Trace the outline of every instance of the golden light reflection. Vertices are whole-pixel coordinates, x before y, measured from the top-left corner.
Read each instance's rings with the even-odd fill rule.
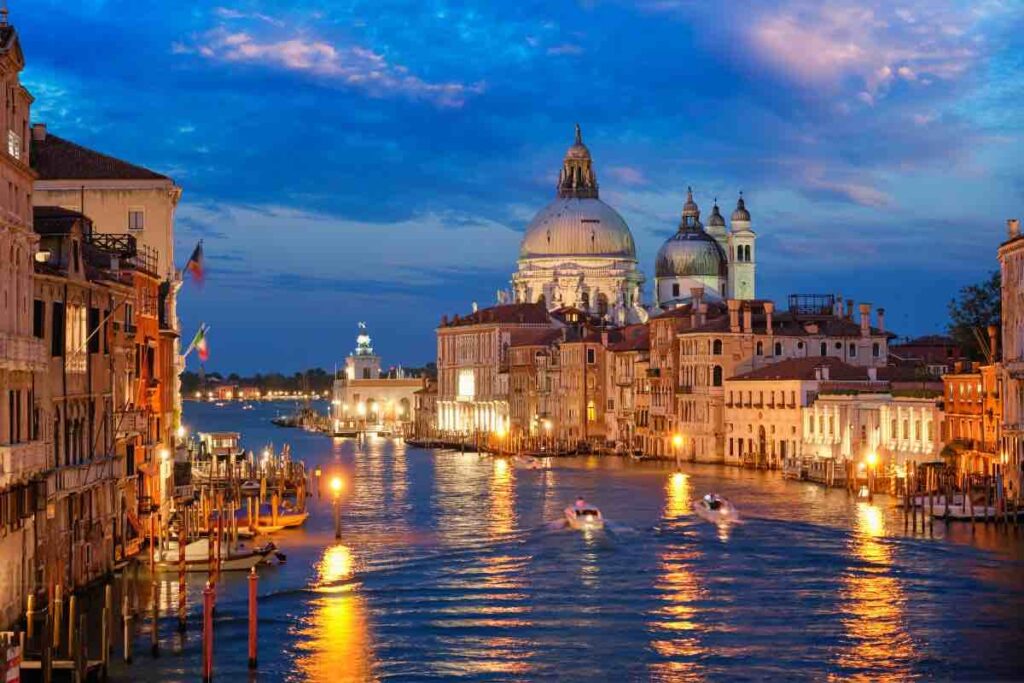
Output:
[[[699,637],[702,626],[696,604],[701,598],[702,590],[694,573],[690,571],[690,566],[701,558],[695,549],[672,544],[663,551],[659,565],[661,574],[655,586],[660,595],[661,605],[653,611],[650,629],[653,635],[650,648],[669,661],[653,662],[650,667],[651,678],[655,680],[698,680],[703,677],[698,664],[705,651]]]
[[[342,584],[311,603],[312,613],[301,622],[297,646],[296,666],[303,680],[363,681],[373,679],[373,655],[365,602],[357,584]],[[321,585],[334,584],[352,576],[354,563],[350,549],[342,545],[336,545],[326,549],[317,566],[317,582]]]
[[[909,665],[914,652],[913,643],[904,628],[906,599],[899,581],[889,574],[892,566],[892,548],[883,539],[886,530],[884,512],[879,506],[858,501],[851,550],[861,566],[854,566],[845,574],[840,592],[844,605],[844,625],[850,646],[839,655],[838,663],[846,669],[842,677],[866,680],[893,680],[905,678],[910,672]]]
[[[675,472],[669,479],[666,485],[666,502],[664,514],[665,518],[673,518],[685,515],[690,512],[692,503],[691,496],[692,495],[689,478],[685,473]]]
[[[351,577],[353,573],[353,557],[350,549],[346,546],[339,544],[327,548],[325,552],[317,566],[318,580],[318,585],[331,585]]]
[[[489,513],[490,525],[489,529],[492,540],[499,540],[515,530],[515,488],[514,469],[510,467],[506,459],[500,458],[494,461],[494,472],[491,481],[491,497]]]

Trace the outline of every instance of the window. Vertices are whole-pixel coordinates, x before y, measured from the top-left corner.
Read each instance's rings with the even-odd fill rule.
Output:
[[[55,301],[52,305],[51,326],[51,357],[58,357],[64,355],[64,303]]]
[[[596,350],[588,347],[586,356],[588,364],[596,364]]]
[[[21,159],[21,139],[18,133],[12,130],[8,130],[8,151],[10,156],[16,159]]]
[[[876,358],[880,357],[880,344],[876,341],[872,346],[872,356]]]
[[[131,208],[128,212],[128,230],[137,231],[143,230],[145,226],[144,215],[144,210],[140,208]]]
[[[362,372],[362,378],[365,379],[371,379],[370,372],[370,368],[363,367]]]
[[[804,343],[801,341],[797,343],[797,349],[799,350],[803,350],[804,348]]]
[[[836,343],[835,341],[835,348],[837,351],[841,351],[842,349],[842,342],[837,341]]]
[[[757,356],[763,356],[763,342],[759,341],[756,344],[756,350],[755,352]]]
[[[82,373],[86,372],[86,351],[87,309],[80,305],[69,305],[66,310],[65,331],[65,348],[67,355],[67,368],[69,372]]]
[[[779,356],[783,355],[783,347],[781,342],[775,342],[774,349],[774,355]]]
[[[100,349],[100,335],[99,331],[100,319],[100,313],[99,309],[95,307],[91,307],[88,311],[88,353],[99,353]]]
[[[856,344],[852,343],[850,344],[849,345],[849,356],[852,357],[856,357],[857,355],[857,348]]]
[[[677,283],[673,283],[672,286],[672,296],[677,298],[680,294],[680,285]]]
[[[824,341],[820,343],[820,355],[822,356],[826,356],[827,354],[827,345]]]
[[[590,400],[587,405],[587,419],[589,422],[593,422],[597,420],[596,411],[596,407],[594,401]]]
[[[44,339],[45,333],[45,302],[35,298],[33,308],[33,333],[36,338]]]
[[[723,382],[723,371],[721,366],[716,365],[713,369],[713,386],[717,387],[721,387]]]
[[[712,355],[722,355],[722,341],[719,339],[715,339],[712,344]]]

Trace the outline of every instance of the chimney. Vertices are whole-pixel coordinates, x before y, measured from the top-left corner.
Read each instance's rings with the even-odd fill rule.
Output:
[[[998,358],[998,328],[994,325],[989,325],[987,329],[989,340],[989,345],[990,355],[989,362],[992,363],[996,362]]]
[[[820,369],[821,379],[825,381],[829,380],[830,374],[829,365],[823,365]]]
[[[763,303],[766,319],[766,331],[769,336],[773,334],[773,322],[774,302],[766,301]]]
[[[32,141],[42,142],[46,140],[47,134],[47,128],[45,123],[33,123],[31,129]]]
[[[877,309],[877,326],[880,332],[883,333],[885,332],[885,309],[881,307]]]
[[[695,287],[690,288],[691,300],[691,328],[694,328],[703,323],[700,318],[699,311],[704,291],[703,287]]]
[[[854,299],[846,299],[845,316],[846,318],[852,320],[854,311]]]
[[[735,299],[728,299],[727,303],[729,318],[729,328],[730,332],[735,333],[740,331],[739,320],[739,313],[740,301]]]
[[[819,366],[814,369],[814,379],[820,381],[822,378],[822,367]]]
[[[699,306],[698,313],[698,323],[702,326],[706,323],[707,319],[708,303],[701,302]]]
[[[1007,225],[1008,239],[1012,239],[1016,238],[1020,236],[1020,219],[1015,218],[1013,219],[1007,219],[1006,223]]]
[[[746,333],[752,333],[752,308],[748,305],[743,308],[743,331]]]
[[[835,302],[833,307],[833,311],[836,317],[840,319],[844,318],[844,301],[841,293],[837,293]]]
[[[863,303],[859,305],[860,319],[860,331],[862,337],[868,337],[870,333],[870,317],[871,307],[870,303]]]
[[[602,329],[601,334],[601,340],[602,346],[607,347],[608,345],[608,340],[609,334],[607,329]]]

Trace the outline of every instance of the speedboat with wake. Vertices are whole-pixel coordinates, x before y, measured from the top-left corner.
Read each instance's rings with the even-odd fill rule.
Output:
[[[544,469],[544,463],[538,458],[528,455],[516,455],[513,459],[514,466],[518,469]]]
[[[564,512],[567,524],[570,528],[579,530],[596,529],[603,528],[604,524],[603,516],[597,507],[588,503],[580,496],[574,504],[566,508]]]
[[[713,493],[709,493],[702,498],[692,504],[695,514],[712,523],[718,524],[738,521],[739,517],[738,513],[733,505],[725,498]]]

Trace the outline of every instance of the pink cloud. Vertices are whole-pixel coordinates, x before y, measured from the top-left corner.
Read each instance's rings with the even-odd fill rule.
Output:
[[[607,172],[614,178],[622,184],[631,186],[646,185],[648,181],[642,171],[634,167],[626,166],[609,167]]]
[[[211,61],[229,63],[241,63],[280,69],[309,75],[363,90],[374,96],[400,95],[416,99],[424,99],[445,107],[461,107],[468,96],[482,92],[484,87],[482,83],[468,84],[457,82],[431,82],[411,74],[405,66],[391,63],[381,54],[360,46],[336,46],[328,42],[303,36],[279,40],[260,39],[244,31],[229,31],[221,27],[202,34],[193,45],[177,43],[171,47],[176,54],[193,53]]]

